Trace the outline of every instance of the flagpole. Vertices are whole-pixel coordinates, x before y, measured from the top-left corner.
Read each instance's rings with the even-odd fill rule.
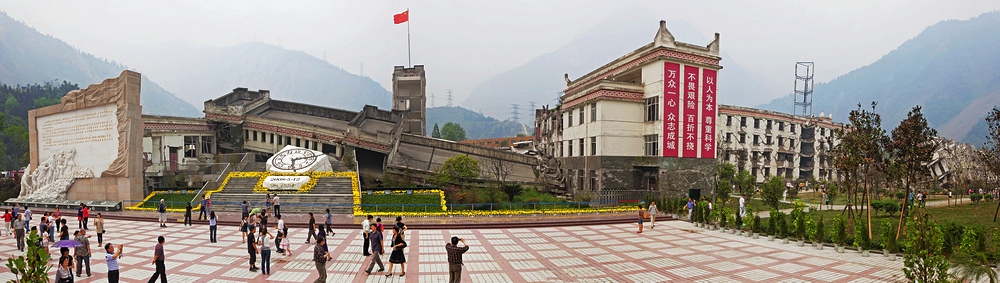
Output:
[[[410,21],[408,18],[409,17],[408,12],[408,8],[406,11],[407,17],[407,40],[408,46],[407,44],[408,50],[408,66],[409,64],[412,69],[411,53],[410,46]]]

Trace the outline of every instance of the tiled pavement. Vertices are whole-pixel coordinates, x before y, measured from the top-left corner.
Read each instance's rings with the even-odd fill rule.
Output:
[[[444,248],[445,239],[455,236],[464,237],[472,248],[465,256],[464,282],[781,282],[880,282],[900,280],[902,260],[890,261],[878,254],[865,258],[852,250],[840,255],[831,248],[822,250],[760,239],[755,239],[696,228],[687,222],[669,221],[651,229],[647,226],[643,234],[635,234],[635,225],[628,224],[572,227],[470,230],[412,230],[408,232],[407,276],[387,278],[378,273],[368,276],[360,271],[365,260],[360,251],[362,238],[358,230],[338,230],[329,243],[335,258],[328,264],[329,282],[446,282],[448,270]],[[126,244],[125,257],[121,259],[123,282],[145,282],[155,269],[149,263],[156,236],[166,236],[166,260],[169,282],[312,282],[317,277],[310,246],[303,244],[305,236],[301,229],[292,229],[294,255],[290,257],[272,254],[272,275],[266,277],[247,270],[247,254],[235,227],[220,226],[218,243],[208,243],[208,228],[204,226],[185,227],[175,224],[159,229],[154,223],[108,220],[106,240]],[[78,278],[77,282],[105,282],[106,265],[101,251],[92,260],[93,278]],[[13,238],[4,235],[0,240],[0,254],[4,259],[15,252]],[[12,280],[12,275],[6,267],[0,267],[0,281]],[[95,235],[91,239],[97,251]]]

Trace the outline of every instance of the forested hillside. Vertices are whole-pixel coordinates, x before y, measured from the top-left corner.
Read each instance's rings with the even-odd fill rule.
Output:
[[[0,171],[16,170],[28,165],[28,136],[27,115],[29,110],[59,103],[59,99],[69,91],[79,89],[77,85],[64,81],[59,86],[48,83],[41,85],[36,84],[28,86],[0,84],[0,124],[3,129],[0,133]]]

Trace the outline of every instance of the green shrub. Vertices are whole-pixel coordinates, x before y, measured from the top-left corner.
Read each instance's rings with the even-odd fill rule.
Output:
[[[807,215],[807,217],[805,217],[805,223],[806,229],[805,233],[809,240],[816,242],[816,224],[811,215]],[[807,238],[802,238],[805,239]]]
[[[767,221],[768,225],[765,230],[768,235],[777,236],[778,234],[778,223],[777,225],[778,218],[776,217],[779,212],[777,210],[773,210],[770,212],[770,216]]]
[[[840,245],[844,245],[846,242],[847,234],[847,230],[846,221],[840,215],[836,215],[833,220],[833,229],[831,232],[831,238],[833,242]]]
[[[807,225],[806,215],[799,207],[792,211],[794,216],[793,220],[794,236],[799,239],[805,239],[807,230],[806,223]],[[794,212],[798,211],[798,213]]]
[[[889,219],[885,219],[880,222],[880,228],[881,232],[878,237],[878,241],[884,249],[894,253],[899,251],[896,239],[896,226]]]
[[[897,200],[902,200],[906,197],[906,193],[904,192],[896,192],[895,195]]]
[[[943,241],[942,250],[947,256],[953,253],[955,249],[954,248],[958,246],[965,231],[965,227],[961,224],[953,221],[947,221],[941,228],[943,235]]]
[[[770,216],[775,219],[776,225],[775,233],[776,233],[778,237],[785,238],[789,237],[791,232],[785,219],[787,215],[781,212],[776,212]]]
[[[757,233],[761,233],[763,231],[762,226],[763,226],[761,220],[760,216],[755,214],[753,217],[754,217],[753,226],[752,228],[753,232]],[[1000,242],[1000,241],[996,241],[999,242]]]
[[[48,282],[48,272],[52,267],[46,264],[50,259],[49,253],[38,243],[41,243],[41,237],[34,230],[26,236],[27,252],[17,257],[8,257],[6,266],[12,273],[15,279],[8,282]]]
[[[816,220],[815,229],[815,235],[813,239],[814,242],[818,242],[821,243],[825,242],[826,233],[823,221],[824,221],[823,217],[821,216],[817,222]]]
[[[981,200],[983,199],[983,195],[977,193],[973,193],[971,194],[970,195],[970,199],[973,203],[977,203]]]
[[[867,224],[862,218],[858,217],[854,223],[854,241],[853,245],[858,248],[864,250],[868,250],[872,248],[872,242],[870,237],[869,237]]]

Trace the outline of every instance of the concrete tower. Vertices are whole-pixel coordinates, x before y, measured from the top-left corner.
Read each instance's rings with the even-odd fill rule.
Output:
[[[406,68],[403,66],[395,66],[393,74],[393,104],[392,109],[399,111],[408,111],[409,115],[408,120],[404,122],[403,131],[407,133],[419,135],[426,135],[426,79],[423,65],[414,65],[413,68]]]

